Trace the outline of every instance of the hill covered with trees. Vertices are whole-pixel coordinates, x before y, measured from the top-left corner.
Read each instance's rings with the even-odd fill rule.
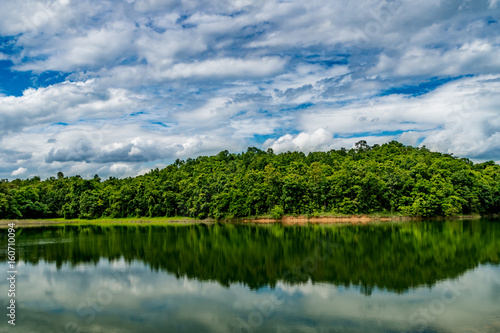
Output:
[[[195,159],[179,160],[162,170],[156,169],[144,175],[131,178],[119,179],[112,177],[103,182],[98,176],[88,180],[78,176],[65,177],[62,173],[43,181],[38,177],[0,182],[0,218],[81,218],[153,216],[189,216],[199,218],[212,217],[218,219],[270,214],[277,218],[285,214],[349,214],[386,213],[425,217],[470,214],[495,214],[500,212],[500,167],[492,161],[476,164],[467,159],[404,145],[395,141],[381,145],[368,146],[365,141],[359,141],[354,148],[309,153],[293,152],[274,154],[272,150],[264,151],[251,147],[244,153],[232,154],[225,150],[214,156],[201,156]]]

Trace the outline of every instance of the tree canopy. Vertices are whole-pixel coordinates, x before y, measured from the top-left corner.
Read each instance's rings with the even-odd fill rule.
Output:
[[[97,174],[92,180],[76,176],[65,177],[62,172],[44,181],[38,177],[22,180],[0,180],[0,218],[44,218],[57,217],[72,218],[184,216],[221,219],[272,214],[275,218],[285,214],[349,214],[396,213],[404,215],[426,217],[471,214],[496,214],[500,212],[500,166],[492,161],[476,164],[467,159],[431,151],[424,147],[418,148],[404,145],[395,141],[381,145],[370,146],[361,140],[354,148],[309,153],[291,152],[276,154],[270,149],[264,151],[253,147],[242,153],[236,154],[223,151],[214,156],[201,156],[195,159],[179,160],[161,170],[155,169],[144,175],[120,179],[112,177],[102,182]]]

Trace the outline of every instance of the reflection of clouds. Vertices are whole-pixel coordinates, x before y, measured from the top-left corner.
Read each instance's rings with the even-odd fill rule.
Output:
[[[281,282],[276,283],[276,288],[278,288],[290,295],[295,293],[299,293],[305,296],[311,296],[318,297],[326,299],[334,297],[337,293],[337,287],[328,284],[322,283],[315,283],[314,285],[310,279],[306,283],[296,284],[293,285]]]
[[[110,261],[102,260],[96,265],[63,265],[58,270],[55,264],[40,262],[37,266],[19,262],[18,298],[19,310],[19,329],[23,332],[61,332],[67,322],[74,322],[89,332],[181,332],[232,332],[238,317],[245,319],[263,303],[277,298],[279,302],[257,331],[299,332],[368,332],[405,331],[409,329],[408,319],[411,314],[440,296],[450,281],[440,282],[431,288],[421,287],[399,295],[384,291],[375,290],[370,297],[360,294],[358,288],[345,288],[323,283],[310,282],[294,285],[278,282],[275,288],[263,288],[253,291],[238,282],[227,288],[215,282],[203,282],[185,277],[177,278],[173,275],[159,271],[153,271],[141,262],[136,260],[128,264],[122,259]],[[466,332],[465,328],[493,328],[499,311],[500,283],[500,266],[482,265],[456,279],[464,287],[462,292],[428,328],[438,331]],[[110,286],[110,282],[117,280],[117,275],[126,287],[112,291],[112,299],[89,324],[84,323],[87,316],[79,316],[76,311],[78,305]],[[0,289],[5,290],[7,281],[0,281]],[[0,269],[6,272],[6,263],[1,263]]]

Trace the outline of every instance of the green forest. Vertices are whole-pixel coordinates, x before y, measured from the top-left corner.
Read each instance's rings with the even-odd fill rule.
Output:
[[[214,156],[201,156],[194,159],[178,160],[161,170],[155,169],[144,175],[120,179],[111,177],[103,182],[97,174],[93,179],[84,179],[79,175],[67,177],[61,172],[43,181],[38,176],[29,179],[1,180],[0,185],[0,218],[8,219],[33,218],[74,218],[93,219],[103,217],[136,217],[187,216],[197,218],[231,219],[241,217],[269,215],[275,218],[295,214],[371,214],[376,213],[423,217],[449,216],[475,214],[486,215],[500,213],[500,166],[491,161],[476,164],[468,159],[431,151],[424,147],[416,148],[393,141],[382,145],[368,146],[365,141],[360,141],[352,148],[309,153],[291,152],[276,154],[270,149],[264,151],[253,147],[239,154],[223,151]]]
[[[500,224],[488,219],[457,221],[386,224],[379,225],[313,226],[305,228],[299,226],[230,224],[164,226],[150,225],[109,226],[105,225],[80,225],[52,226],[41,228],[20,228],[17,237],[18,243],[32,246],[19,246],[19,260],[36,265],[40,261],[55,263],[58,268],[65,264],[97,263],[101,260],[116,260],[123,258],[129,264],[135,261],[143,262],[153,270],[166,271],[177,276],[204,281],[216,281],[225,286],[235,283],[243,283],[254,290],[268,285],[274,287],[279,280],[293,284],[306,282],[310,279],[315,283],[325,282],[348,287],[359,286],[362,293],[370,294],[375,287],[401,293],[420,286],[431,286],[444,279],[455,278],[480,264],[500,264]],[[0,260],[4,259],[6,251],[0,251]]]

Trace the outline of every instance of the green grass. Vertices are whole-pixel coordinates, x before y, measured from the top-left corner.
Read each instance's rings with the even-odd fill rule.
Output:
[[[103,223],[118,222],[161,222],[184,221],[192,221],[194,222],[198,220],[190,217],[174,216],[176,217],[137,217],[117,218],[113,218],[105,217],[97,219],[66,219],[62,218],[48,219],[37,219],[40,220],[68,222],[70,221],[73,222],[99,222]]]
[[[54,225],[86,225],[90,224],[115,225],[130,225],[147,224],[170,225],[177,225],[198,223],[202,223],[206,222],[189,217],[181,217],[177,216],[175,217],[142,217],[114,218],[82,219],[47,218],[33,219],[9,220],[0,220],[0,228],[5,227],[9,223],[14,223],[20,226]]]

